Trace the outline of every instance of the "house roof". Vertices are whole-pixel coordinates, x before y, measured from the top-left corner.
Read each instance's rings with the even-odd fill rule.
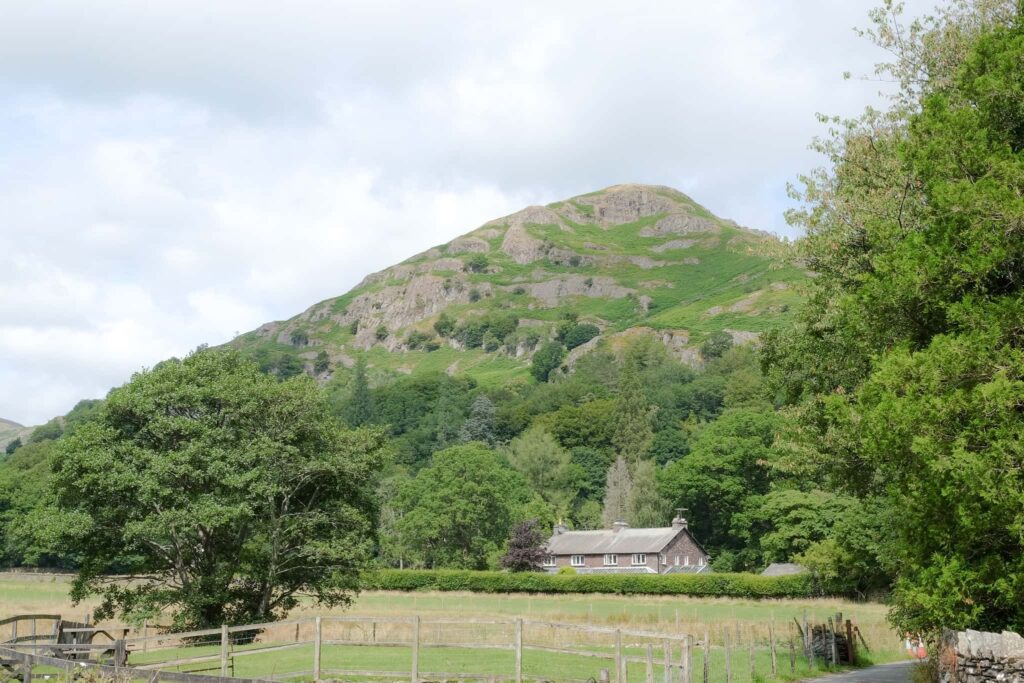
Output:
[[[766,569],[761,572],[761,576],[779,576],[800,574],[808,571],[805,567],[799,564],[791,563],[771,563]]]
[[[547,545],[548,552],[553,555],[658,553],[663,549],[682,532],[689,533],[684,528],[663,527],[665,528],[625,528],[617,531],[611,530],[568,531],[552,536]]]

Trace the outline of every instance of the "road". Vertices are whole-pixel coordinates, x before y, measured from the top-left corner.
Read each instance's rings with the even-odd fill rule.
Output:
[[[910,683],[912,666],[915,662],[907,661],[870,667],[852,672],[828,675],[813,679],[809,679],[807,683],[811,681],[815,683]]]

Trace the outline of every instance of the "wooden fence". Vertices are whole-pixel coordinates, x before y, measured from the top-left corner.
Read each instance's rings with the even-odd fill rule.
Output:
[[[759,639],[751,630],[741,646],[741,634],[724,629],[714,644],[707,628],[700,636],[520,619],[484,619],[328,616],[173,633],[150,633],[151,627],[74,627],[66,630],[75,634],[74,642],[61,642],[59,625],[49,631],[14,637],[0,645],[0,663],[23,674],[25,683],[31,681],[31,668],[49,665],[68,672],[77,666],[98,666],[106,673],[116,671],[137,680],[207,683],[246,680],[313,679],[375,679],[421,683],[425,681],[549,681],[623,683],[697,683],[754,681],[796,671],[798,660],[814,669],[840,664],[843,653],[852,662],[854,627],[837,615],[831,625],[790,624],[780,639],[773,622]],[[440,669],[424,659],[448,662],[438,651],[457,651],[480,660],[474,671]],[[358,666],[358,647],[377,653],[376,662],[387,666]],[[55,617],[51,615],[30,615],[0,622],[22,624]],[[275,669],[283,661],[287,671]]]

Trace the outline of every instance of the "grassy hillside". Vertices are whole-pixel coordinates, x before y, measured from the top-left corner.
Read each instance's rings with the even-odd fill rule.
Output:
[[[269,323],[234,340],[231,344],[256,358],[265,368],[287,374],[304,370],[327,380],[339,369],[351,368],[361,355],[377,373],[461,372],[489,385],[526,375],[532,355],[569,316],[596,327],[613,345],[635,334],[653,334],[683,361],[698,363],[700,343],[710,334],[724,329],[741,343],[772,327],[787,323],[801,299],[794,286],[807,276],[792,260],[789,247],[772,236],[716,217],[684,194],[662,186],[622,185],[541,207],[535,206],[490,222],[469,233],[368,277],[348,293],[319,303],[287,321]],[[594,344],[594,340],[569,355],[568,362]]]

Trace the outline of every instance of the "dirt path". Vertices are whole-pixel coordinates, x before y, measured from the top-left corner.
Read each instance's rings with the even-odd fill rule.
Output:
[[[859,671],[837,674],[832,674],[808,680],[817,683],[910,683],[912,666],[916,662],[910,661],[868,667]]]

